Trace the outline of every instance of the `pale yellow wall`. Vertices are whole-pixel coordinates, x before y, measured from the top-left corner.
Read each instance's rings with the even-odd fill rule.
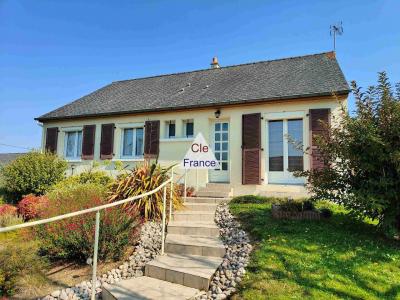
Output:
[[[43,128],[44,132],[47,127],[59,126],[58,145],[58,155],[63,157],[64,147],[64,130],[68,128],[96,124],[96,138],[94,156],[98,161],[100,154],[100,146],[101,124],[110,123],[115,123],[117,128],[115,132],[114,145],[115,160],[120,160],[121,125],[128,123],[143,123],[147,120],[160,120],[161,124],[160,135],[160,151],[159,162],[163,165],[168,165],[179,162],[185,155],[193,139],[183,139],[182,134],[183,120],[194,119],[194,134],[201,132],[210,143],[210,123],[215,120],[214,112],[216,108],[158,113],[153,113],[125,116],[115,116],[96,118],[59,121],[53,121],[44,124]],[[242,165],[241,140],[242,114],[261,112],[264,118],[262,124],[262,148],[267,149],[265,123],[270,115],[274,113],[292,112],[304,115],[304,135],[305,147],[308,147],[309,140],[308,115],[308,110],[312,108],[331,108],[333,116],[338,115],[340,111],[340,104],[336,99],[325,98],[316,100],[306,100],[266,103],[247,105],[222,107],[220,120],[228,120],[230,124],[230,182],[234,185],[241,184]],[[176,140],[166,140],[165,122],[173,119],[176,123]],[[199,170],[197,181],[200,187],[208,181],[208,170]],[[76,173],[90,165],[91,161],[76,161],[70,163],[75,165]],[[196,170],[191,170],[188,178],[191,185],[196,186]],[[266,159],[265,150],[262,154],[262,176],[266,183],[268,178],[264,178]],[[309,165],[309,159],[306,154],[304,164],[307,169]],[[123,161],[124,165],[137,163],[137,161]],[[347,100],[342,98],[342,103],[346,105]],[[45,135],[43,135],[42,148],[45,142]]]

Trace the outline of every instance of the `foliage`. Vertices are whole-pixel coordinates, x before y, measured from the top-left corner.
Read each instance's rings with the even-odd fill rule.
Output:
[[[16,225],[23,223],[23,221],[22,217],[19,216],[14,213],[8,213],[4,214],[0,214],[0,227],[6,227]]]
[[[29,241],[29,238],[24,239],[22,234],[17,238],[10,238],[10,235],[3,239],[1,233],[0,236],[0,295],[11,295],[17,291],[19,280],[23,277],[33,273],[41,273],[46,266],[46,262],[37,255],[38,251],[38,244],[34,241]]]
[[[6,166],[1,170],[5,189],[19,199],[24,195],[30,194],[41,195],[48,191],[51,186],[64,178],[64,174],[67,168],[67,163],[54,154],[48,153],[30,152],[17,158]]]
[[[169,174],[171,167],[167,168],[163,168],[159,165],[146,162],[142,165],[136,166],[126,174],[121,175],[111,187],[109,201],[112,202],[125,199],[145,193],[153,190],[169,179]],[[146,219],[158,219],[162,217],[163,189],[160,190],[149,196],[125,204],[125,206],[128,211],[133,213],[137,212]],[[179,209],[182,205],[182,200],[179,194],[179,187],[174,184],[172,195],[174,209]],[[167,186],[167,204],[169,203],[170,195],[170,183]]]
[[[191,197],[194,196],[194,191],[195,191],[194,187],[188,187],[187,185],[186,190],[186,195],[187,197]],[[184,184],[178,184],[178,194],[180,197],[184,197]]]
[[[253,203],[270,203],[277,204],[287,199],[287,198],[267,197],[255,195],[244,195],[242,196],[238,196],[232,199],[231,202],[232,203],[240,204]]]
[[[12,205],[7,204],[4,204],[0,205],[0,216],[5,215],[16,215],[17,213],[17,207],[16,207]]]
[[[230,210],[240,221],[244,230],[248,232],[255,246],[249,264],[246,268],[246,274],[239,288],[239,293],[235,299],[374,299],[395,299],[399,296],[400,260],[400,242],[387,239],[380,234],[374,226],[351,216],[341,206],[330,204],[333,209],[333,216],[322,221],[298,220],[276,220],[271,217],[271,203],[250,204],[239,204],[230,202]],[[320,208],[319,200],[315,205]],[[326,202],[321,204],[326,207]]]
[[[84,172],[81,173],[77,175],[70,176],[53,186],[53,189],[63,188],[63,186],[73,185],[80,184],[84,184],[89,183],[98,184],[106,187],[107,186],[114,180],[104,171],[97,170],[95,171],[91,169],[91,170]]]
[[[83,262],[93,255],[93,248],[95,225],[95,214],[91,213],[43,225],[38,228],[37,234],[41,241],[41,252],[51,258],[68,259]],[[134,241],[136,232],[135,230],[138,224],[136,216],[125,211],[120,207],[113,208],[101,211],[99,243],[99,260],[113,259],[117,260],[123,255],[129,244]],[[75,185],[67,185],[62,188],[52,190],[48,195],[50,204],[47,209],[43,212],[42,217],[46,218],[97,206],[106,203],[105,199],[106,191],[104,187],[98,184],[89,183],[83,184],[79,183]]]
[[[30,194],[26,196],[17,204],[19,216],[20,215],[26,221],[39,217],[43,209],[47,206],[48,206],[48,198],[45,196],[36,196],[32,194]]]
[[[354,214],[362,217],[366,216],[377,219],[386,232],[391,234],[400,233],[400,85],[397,86],[397,92],[395,96],[385,72],[379,73],[378,86],[370,87],[366,92],[362,92],[355,82],[352,82],[352,88],[356,102],[356,116],[349,116],[344,108],[340,119],[334,121],[338,126],[323,125],[328,129],[329,134],[318,136],[316,141],[321,153],[321,160],[325,163],[325,167],[319,170],[312,170],[303,172],[299,175],[308,176],[309,188],[315,199],[327,199],[343,205]]]

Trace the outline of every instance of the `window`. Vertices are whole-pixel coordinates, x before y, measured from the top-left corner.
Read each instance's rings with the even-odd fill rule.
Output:
[[[82,145],[82,131],[69,131],[65,133],[65,151],[64,155],[66,159],[72,160],[75,159],[80,159],[81,157]]]
[[[175,126],[175,122],[173,121],[168,121],[166,125],[166,137],[169,138],[175,138],[176,134]]]
[[[122,138],[122,150],[121,157],[124,158],[138,158],[143,156],[144,147],[143,138],[144,140],[144,135],[143,128],[125,128],[123,129]]]
[[[193,120],[186,120],[188,121],[184,121],[184,136],[187,138],[192,138],[194,135],[194,125]]]

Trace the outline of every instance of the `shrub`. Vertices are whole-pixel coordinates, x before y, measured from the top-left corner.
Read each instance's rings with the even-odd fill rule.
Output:
[[[328,208],[321,208],[320,211],[322,217],[325,218],[329,218],[331,217],[333,213],[331,212],[333,211]]]
[[[14,213],[10,214],[0,214],[0,227],[6,227],[16,225],[23,223],[23,221],[22,217],[18,216]]]
[[[30,152],[17,158],[1,170],[4,183],[4,187],[18,199],[19,199],[24,195],[30,194],[41,195],[48,191],[51,186],[64,178],[64,174],[67,168],[67,163],[63,160],[59,159],[56,155],[49,153]]]
[[[309,188],[315,199],[326,199],[342,205],[356,215],[363,218],[368,217],[378,220],[380,225],[388,235],[392,236],[400,233],[400,199],[399,195],[400,163],[400,83],[396,87],[396,91],[394,91],[385,72],[380,72],[377,86],[369,88],[366,92],[362,92],[355,82],[351,82],[356,104],[356,113],[350,116],[343,106],[341,118],[332,123],[336,126],[323,125],[328,133],[315,136],[315,141],[319,149],[319,158],[324,164],[324,168],[302,171],[299,175],[308,177]]]
[[[41,273],[46,266],[46,262],[42,258],[38,256],[38,244],[34,241],[30,241],[19,239],[8,239],[3,240],[0,246],[0,295],[12,295],[18,287],[18,283],[20,279],[31,274]]]
[[[186,190],[186,196],[188,197],[192,197],[194,194],[195,189],[192,187],[188,187],[187,185]],[[184,197],[184,184],[179,184],[178,187],[178,194],[180,197]]]
[[[231,202],[231,203],[242,204],[261,204],[270,203],[272,204],[281,202],[281,201],[286,198],[267,197],[255,195],[245,195],[241,196],[238,196],[232,199]]]
[[[32,194],[30,194],[26,196],[18,203],[18,211],[19,215],[21,215],[25,221],[30,220],[36,218],[38,218],[43,210],[48,204],[48,198],[45,196],[36,196]]]
[[[53,259],[67,259],[76,260],[80,262],[85,262],[88,257],[92,257],[93,253],[93,248],[95,225],[95,214],[92,213],[70,218],[40,226],[37,233],[41,240],[41,249],[42,253]],[[138,218],[134,215],[126,213],[121,206],[101,211],[101,222],[99,240],[99,260],[105,260],[110,258],[115,260],[120,258],[125,252],[129,243],[133,242],[136,236],[136,228],[138,224]],[[103,186],[96,184],[78,184],[66,186],[60,189],[54,189],[48,195],[50,204],[47,209],[43,211],[42,217],[50,217],[67,213],[97,206],[106,203],[105,198],[106,192]]]
[[[298,199],[292,200],[286,199],[286,200],[279,203],[281,211],[298,212],[305,211],[314,210],[314,203],[307,199]]]
[[[64,186],[79,184],[83,184],[90,183],[98,184],[104,186],[108,186],[113,180],[113,178],[108,175],[105,171],[95,171],[91,170],[89,171],[83,172],[77,175],[71,176],[61,181],[54,186],[52,187],[55,189],[61,188]]]
[[[0,216],[5,215],[16,215],[17,213],[17,207],[16,207],[12,205],[7,204],[4,204],[0,205]]]
[[[126,174],[121,175],[111,187],[109,201],[112,202],[143,194],[152,190],[160,186],[164,182],[169,179],[169,172],[171,168],[163,168],[158,165],[146,162],[142,165],[139,165],[135,167]],[[146,219],[159,219],[162,217],[163,189],[147,197],[143,198],[125,204],[127,210],[134,213],[137,212]],[[174,209],[179,209],[182,205],[182,199],[179,195],[179,188],[175,183],[173,186],[173,205]],[[170,186],[168,183],[167,188],[167,203],[169,203],[170,195]],[[167,211],[169,207],[167,204]]]

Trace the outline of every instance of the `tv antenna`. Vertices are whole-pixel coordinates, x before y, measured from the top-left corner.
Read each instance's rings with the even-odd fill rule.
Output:
[[[336,35],[342,35],[343,33],[343,29],[342,22],[330,26],[330,36],[333,36],[333,44],[334,52],[336,49]]]

